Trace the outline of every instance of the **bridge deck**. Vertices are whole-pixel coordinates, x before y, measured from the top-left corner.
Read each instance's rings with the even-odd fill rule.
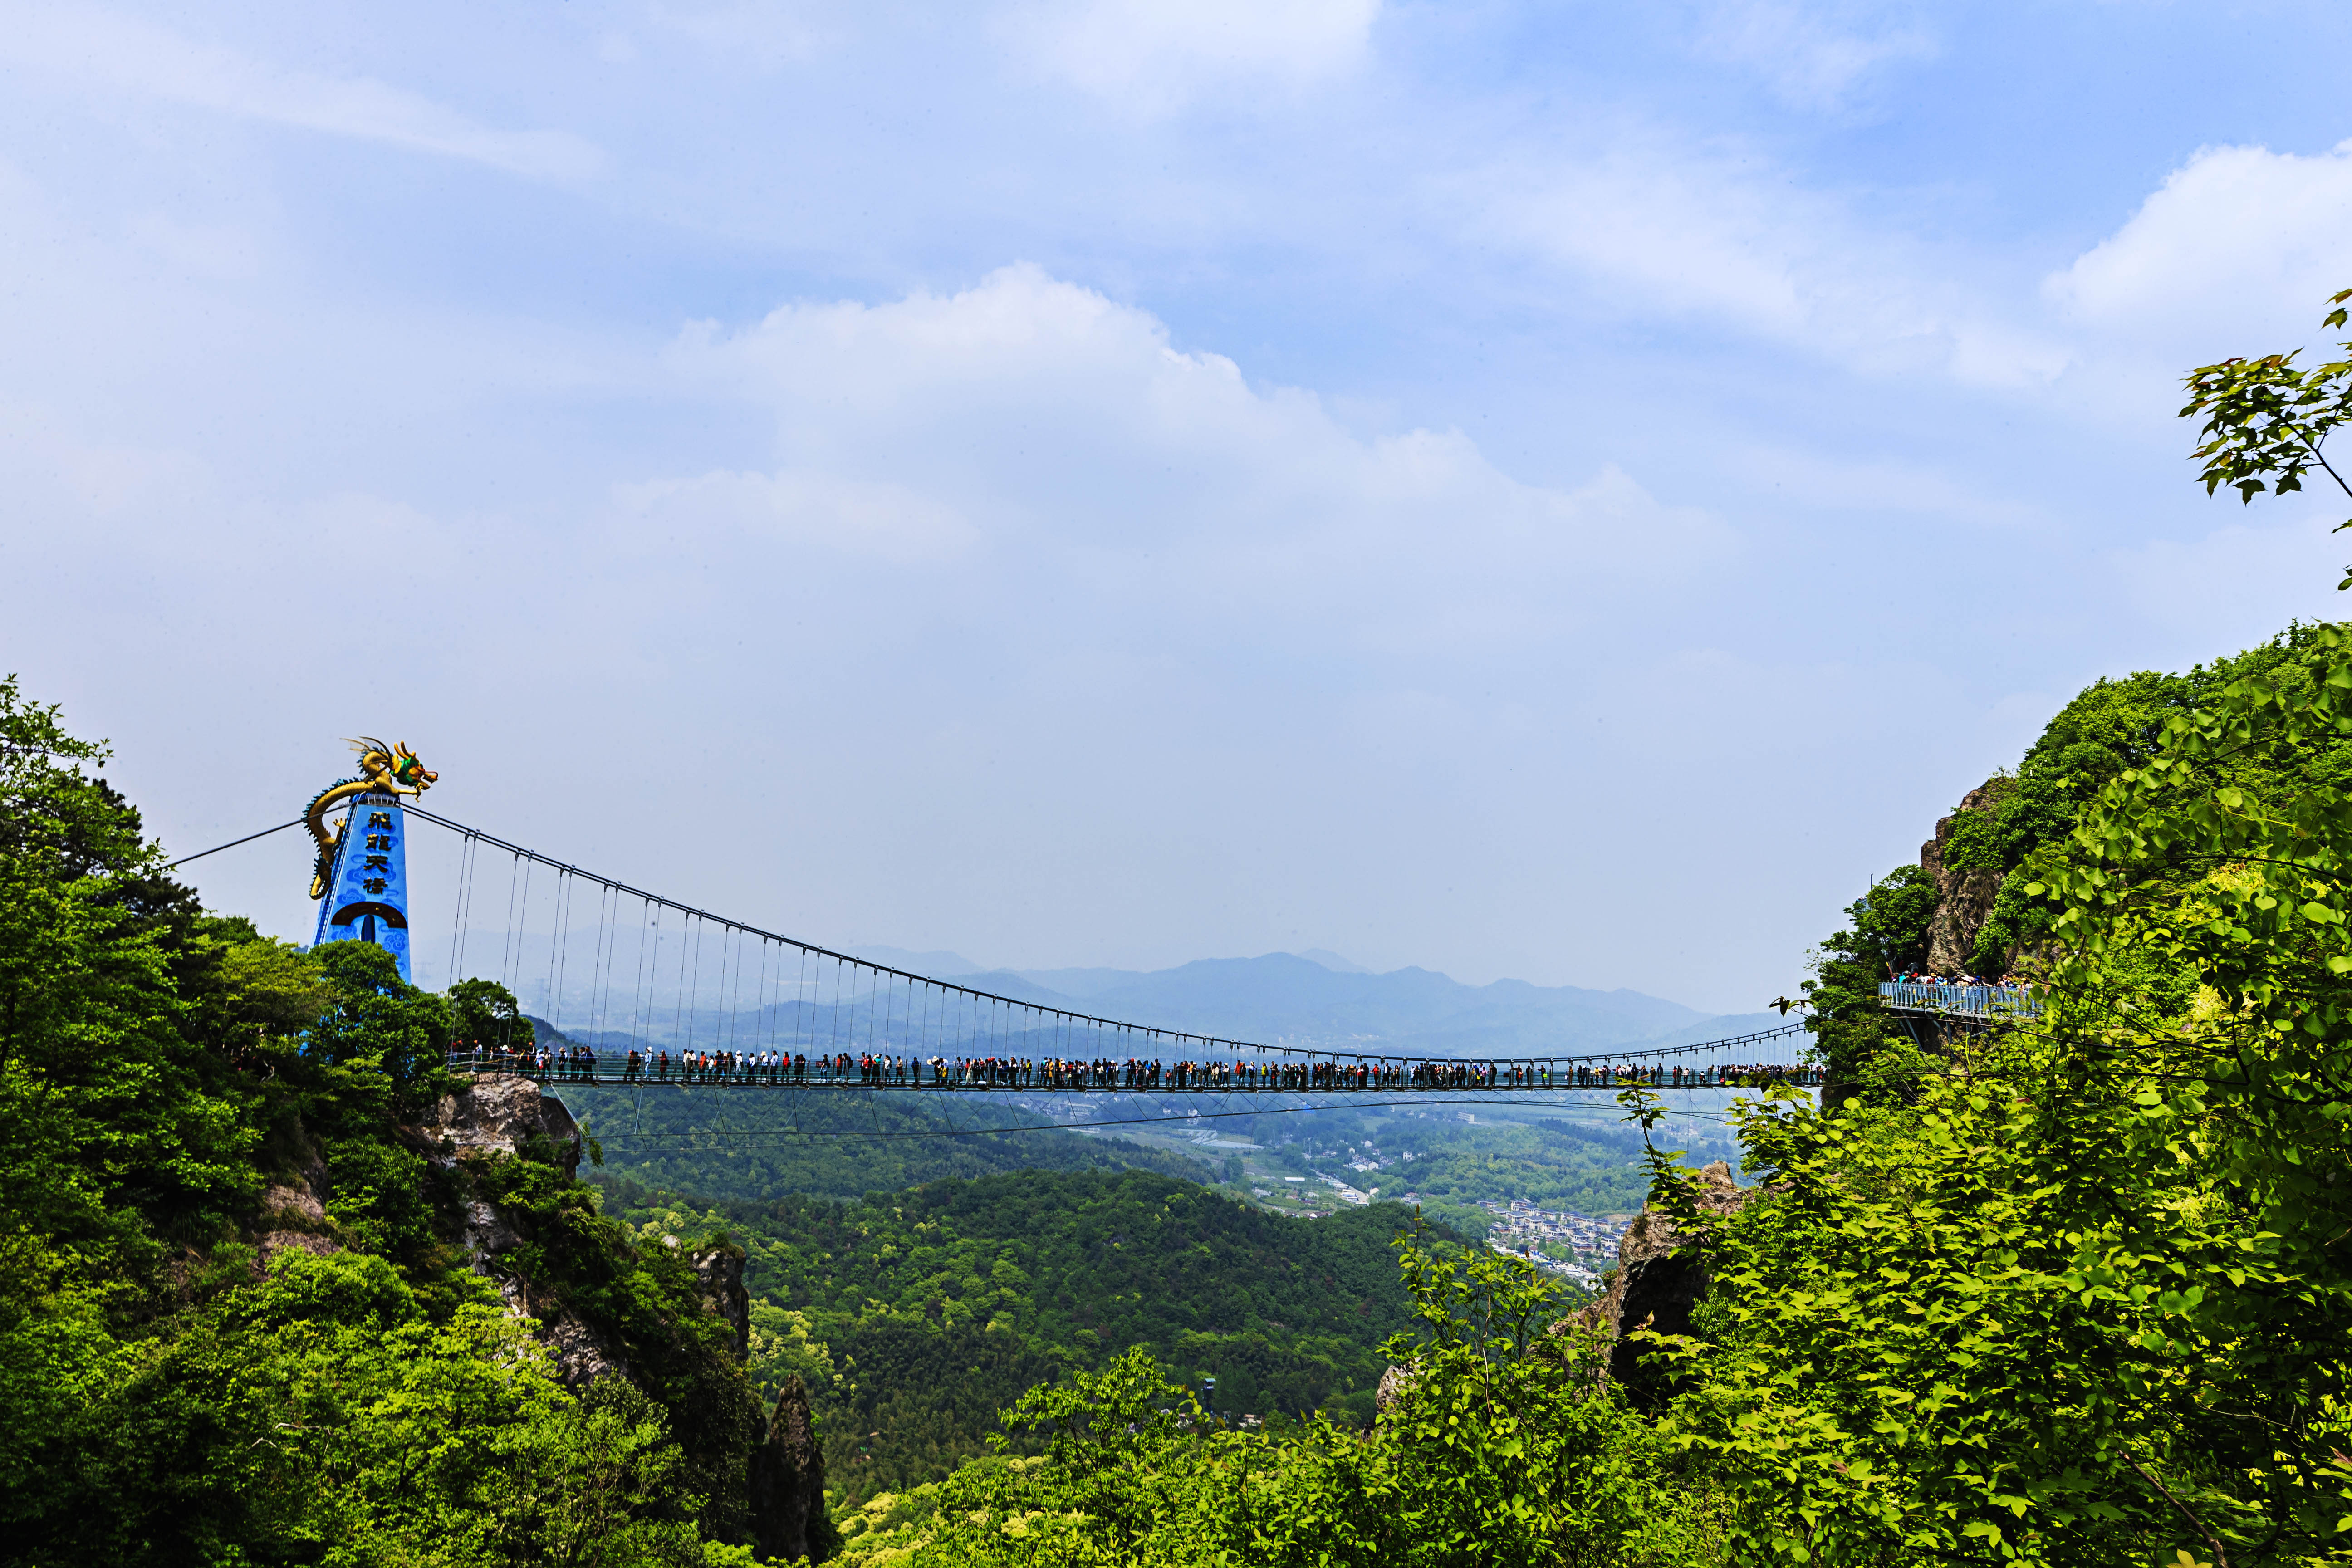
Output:
[[[1453,1066],[1385,1071],[1344,1064],[1307,1066],[1194,1064],[1138,1073],[1048,1062],[973,1063],[943,1073],[929,1062],[904,1062],[895,1068],[814,1062],[800,1066],[746,1062],[684,1067],[600,1058],[530,1062],[459,1055],[448,1062],[454,1070],[524,1077],[546,1085],[709,1088],[755,1089],[893,1091],[938,1095],[1034,1092],[1119,1095],[1363,1093],[1538,1092],[1643,1087],[1672,1089],[1754,1087],[1776,1081],[1797,1087],[1819,1086],[1822,1069],[1810,1064],[1630,1065],[1611,1067]]]

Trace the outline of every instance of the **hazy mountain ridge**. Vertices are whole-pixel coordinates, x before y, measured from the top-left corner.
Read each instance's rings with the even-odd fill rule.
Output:
[[[1271,952],[1253,958],[1201,960],[1157,973],[1108,969],[932,971],[942,978],[1030,1002],[1166,1028],[1262,1041],[1476,1055],[1549,1054],[1748,1032],[1760,1026],[1749,1014],[1721,1020],[1680,1004],[1627,989],[1605,991],[1571,986],[1547,987],[1508,978],[1475,987],[1414,966],[1381,973],[1333,967],[1349,962],[1333,953],[1316,958]],[[955,954],[860,950],[877,962],[957,959]]]
[[[1476,987],[1413,966],[1380,974],[1341,971],[1297,954],[1271,953],[1254,958],[1202,960],[1157,973],[1102,969],[957,971],[945,962],[929,971],[934,977],[1031,1004],[1158,1028],[1297,1047],[1469,1058],[1539,1057],[1699,1041],[1759,1031],[1783,1023],[1777,1014],[1716,1016],[1634,991],[1540,986],[1509,978]],[[604,1049],[626,1049],[632,1043],[677,1049],[688,1025],[695,1047],[759,1049],[816,1037],[835,1048],[971,1052],[958,1032],[966,1016],[931,994],[889,1003],[887,1019],[877,1020],[870,999],[835,1005],[813,999],[730,1009],[704,1003],[646,1020],[635,1040],[627,1029],[566,1027],[565,1035]],[[1001,1018],[988,1051],[1009,1055],[1091,1055],[1056,1025],[1003,1030]],[[870,961],[911,969],[911,960],[959,961],[956,955],[865,949]],[[1110,1055],[1140,1054],[1144,1047],[1108,1045]],[[1167,1055],[1174,1048],[1162,1041],[1153,1054]]]

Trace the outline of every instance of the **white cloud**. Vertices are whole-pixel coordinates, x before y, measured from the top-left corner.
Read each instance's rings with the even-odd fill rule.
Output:
[[[563,180],[585,178],[598,170],[602,156],[588,142],[562,131],[500,131],[411,91],[361,76],[335,77],[280,68],[219,47],[196,42],[142,21],[88,7],[13,6],[0,28],[0,58],[107,89],[249,118],[472,161],[528,176]]]
[[[901,563],[950,561],[970,548],[976,531],[954,509],[904,486],[803,473],[761,474],[718,470],[688,479],[663,479],[622,485],[615,492],[620,507],[651,542],[654,536],[675,527],[706,531],[715,524],[731,524],[761,540],[788,540]]]
[[[1981,476],[1953,472],[1948,467],[1885,455],[1843,457],[1800,447],[1750,446],[1738,449],[1738,465],[1759,488],[1768,487],[1784,497],[1801,498],[1810,510],[1861,512],[1885,518],[1931,518],[1990,532],[2019,532],[2049,526],[2053,520],[2050,508],[1985,485]]]
[[[2307,157],[2248,145],[2201,149],[2167,179],[2116,232],[2047,280],[2044,292],[2054,306],[2084,325],[2163,345],[2195,345],[2220,354],[2267,352],[2303,341],[2318,321],[2324,298],[2352,284],[2352,140]],[[2280,342],[2253,341],[2263,332],[2284,335]]]
[[[2352,511],[2352,504],[2336,492],[2295,503],[2292,521],[2265,520],[2260,510],[2243,513],[2200,538],[2158,541],[2110,552],[2106,563],[2117,588],[2146,622],[2163,629],[2189,659],[2206,659],[2224,650],[2244,647],[2271,636],[2290,618],[2342,619],[2352,610],[2349,595],[2332,592],[2352,555],[2352,534],[2333,534],[2330,530]],[[2236,514],[2242,510],[2225,494],[2215,505]]]
[[[1857,222],[1842,197],[1805,187],[1769,158],[1622,133],[1600,154],[1518,158],[1452,183],[1465,226],[1586,274],[1595,296],[1625,314],[1717,317],[1753,335],[1788,343],[1870,374],[1931,374],[1981,387],[2032,387],[2056,376],[2070,359],[2068,349],[2012,319],[2015,305],[1969,281],[1973,259]]]
[[[811,58],[840,43],[846,16],[838,12],[827,18],[824,8],[806,0],[658,0],[646,13],[649,25],[675,31],[733,60],[770,70]],[[635,41],[615,33],[600,40],[599,56],[612,63],[628,63],[637,58]]]
[[[1933,58],[1937,48],[1932,35],[1916,25],[1866,28],[1852,5],[1806,5],[1785,0],[1725,0],[1716,5],[1699,41],[1704,53],[1749,68],[1785,101],[1799,107],[1826,109],[1839,106],[1867,76],[1887,64]]]
[[[1698,573],[1736,548],[1729,532],[1697,511],[1666,506],[1614,468],[1573,491],[1528,485],[1499,472],[1462,433],[1423,430],[1368,440],[1349,432],[1311,394],[1249,385],[1230,359],[1177,351],[1153,316],[1019,265],[951,297],[919,293],[887,304],[792,306],[732,336],[698,328],[673,353],[681,373],[775,408],[781,464],[774,475],[734,473],[633,487],[624,502],[672,526],[735,530],[755,516],[795,536],[904,561],[985,554],[996,570],[1061,574],[1121,604],[1223,625],[1306,627],[1368,647],[1461,648],[1558,638],[1614,617],[1611,587]]]
[[[1380,0],[1034,0],[1009,13],[1009,28],[1046,68],[1082,88],[1148,110],[1162,109],[1217,83],[1311,82],[1344,74],[1362,62]]]

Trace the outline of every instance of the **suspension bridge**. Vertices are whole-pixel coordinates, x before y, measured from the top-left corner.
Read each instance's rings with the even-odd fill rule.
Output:
[[[1551,1098],[1630,1089],[1709,1089],[1763,1083],[1818,1085],[1820,1069],[1799,1059],[1803,1020],[1718,1039],[1475,1058],[1373,1048],[1360,1041],[1254,1040],[1089,1014],[1050,1000],[903,970],[715,913],[541,853],[423,808],[416,799],[436,780],[405,747],[360,741],[361,775],[322,790],[301,817],[171,864],[174,866],[304,825],[316,841],[317,942],[365,941],[388,949],[407,978],[413,955],[405,845],[412,820],[456,836],[457,872],[446,973],[489,977],[492,943],[501,986],[520,990],[531,921],[544,922],[544,973],[533,975],[553,1037],[461,1040],[449,1061],[463,1071],[519,1074],[555,1086],[908,1093],[940,1101],[969,1095],[1228,1097],[1267,1110],[1410,1097]]]

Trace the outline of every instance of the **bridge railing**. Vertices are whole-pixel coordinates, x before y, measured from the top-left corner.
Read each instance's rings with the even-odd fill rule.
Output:
[[[1339,1061],[1066,1061],[1048,1058],[918,1059],[884,1055],[839,1059],[802,1055],[695,1053],[688,1059],[574,1048],[551,1051],[451,1050],[446,1058],[450,1070],[482,1075],[512,1075],[548,1084],[915,1090],[923,1092],[1293,1093],[1539,1092],[1572,1089],[1738,1088],[1776,1082],[1814,1087],[1822,1081],[1822,1068],[1810,1063],[1530,1062],[1400,1060],[1383,1066]]]
[[[2041,1015],[2043,1001],[2032,987],[2011,984],[1982,984],[1971,985],[1916,982],[1882,983],[1877,989],[1887,1005],[1897,1010],[1958,1015],[1973,1017],[2030,1018]]]

